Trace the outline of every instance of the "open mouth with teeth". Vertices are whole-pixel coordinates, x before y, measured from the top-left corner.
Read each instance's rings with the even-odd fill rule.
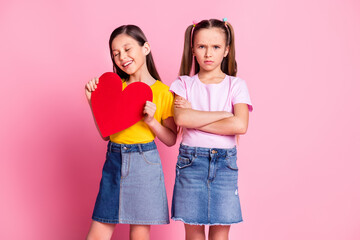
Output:
[[[130,65],[133,61],[129,61],[127,62],[122,65],[124,68]]]

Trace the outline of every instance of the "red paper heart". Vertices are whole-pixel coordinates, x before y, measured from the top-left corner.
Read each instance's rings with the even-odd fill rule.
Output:
[[[153,97],[151,88],[147,84],[140,82],[135,82],[128,85],[122,92],[122,81],[118,75],[111,72],[106,72],[99,79],[99,83],[96,90],[92,93],[91,98],[92,110],[102,136],[105,137],[125,129],[135,124],[143,118],[143,111],[146,101],[152,101],[152,97]]]

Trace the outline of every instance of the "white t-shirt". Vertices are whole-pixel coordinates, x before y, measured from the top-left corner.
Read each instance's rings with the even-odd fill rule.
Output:
[[[240,78],[226,75],[226,76],[222,82],[215,84],[206,84],[202,83],[197,74],[191,77],[187,76],[181,76],[171,84],[170,91],[188,100],[191,104],[193,109],[203,111],[225,111],[234,113],[234,109],[233,106],[238,103],[244,103],[248,104],[249,111],[253,110],[248,90],[245,81]],[[233,148],[236,144],[236,140],[235,135],[219,135],[205,132],[195,129],[191,129],[183,128],[182,144],[195,147],[218,148]]]

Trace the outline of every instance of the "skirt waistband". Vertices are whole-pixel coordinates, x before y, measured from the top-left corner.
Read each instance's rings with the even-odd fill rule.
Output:
[[[233,148],[214,148],[194,147],[181,144],[180,145],[179,152],[185,154],[190,154],[195,156],[195,157],[199,155],[200,156],[208,156],[216,154],[219,156],[233,156],[237,154],[237,150],[235,145]]]
[[[152,150],[157,149],[157,147],[154,141],[148,143],[138,144],[120,144],[109,141],[108,143],[107,150],[109,152],[121,152],[125,153],[132,152],[144,152]]]

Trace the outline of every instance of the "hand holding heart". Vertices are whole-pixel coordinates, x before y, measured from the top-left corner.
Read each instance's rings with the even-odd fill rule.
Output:
[[[88,100],[91,104],[92,110],[96,123],[101,134],[104,138],[130,127],[142,119],[150,126],[155,122],[154,115],[157,107],[152,101],[153,97],[151,88],[146,84],[142,82],[134,82],[130,84],[123,90],[123,83],[119,76],[116,73],[108,72],[103,74],[100,78],[94,78],[87,83],[85,87],[85,93]]]
[[[97,89],[97,85],[99,82],[99,78],[94,78],[90,80],[85,86],[85,94],[86,96],[88,101],[92,100],[91,99],[91,92],[95,91],[96,87]]]
[[[144,122],[148,124],[149,125],[155,120],[154,117],[154,115],[156,111],[156,104],[152,103],[154,102],[147,101],[145,105],[143,113],[144,113]]]

